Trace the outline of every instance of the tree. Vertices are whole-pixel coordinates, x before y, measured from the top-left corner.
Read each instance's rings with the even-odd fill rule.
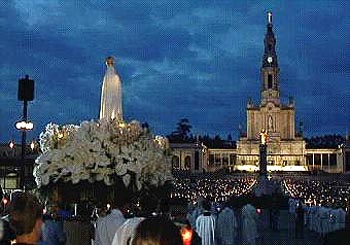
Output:
[[[341,144],[345,142],[345,139],[342,135],[332,135],[316,136],[309,138],[305,138],[306,144],[306,148],[310,149],[315,148],[336,148]]]
[[[190,134],[192,126],[187,118],[182,118],[177,124],[176,130],[171,133],[168,137],[170,141],[175,143],[191,142],[194,140],[191,134]]]
[[[190,137],[190,135],[189,135],[191,131],[192,126],[190,124],[188,119],[184,118],[183,119],[179,119],[181,120],[177,123],[177,128],[175,132],[183,138],[185,139]]]

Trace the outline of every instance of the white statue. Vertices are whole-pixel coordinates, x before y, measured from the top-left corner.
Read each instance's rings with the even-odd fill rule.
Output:
[[[268,125],[268,129],[269,131],[273,131],[274,130],[273,123],[273,119],[271,115],[269,116]]]
[[[263,146],[264,145],[267,143],[267,134],[265,130],[263,128],[260,134],[260,142]]]
[[[119,121],[123,121],[122,106],[122,88],[121,81],[119,77],[114,68],[114,60],[112,57],[108,57],[106,60],[107,69],[104,77],[103,82],[101,96],[100,119],[104,118],[111,119],[116,119]]]

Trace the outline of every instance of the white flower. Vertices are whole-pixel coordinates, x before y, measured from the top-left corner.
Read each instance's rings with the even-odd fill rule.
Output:
[[[63,157],[64,159],[64,152],[62,150],[56,149],[54,149],[50,151],[49,150],[48,154],[51,159],[52,162],[59,162]]]
[[[108,185],[112,185],[113,184],[110,178],[111,177],[107,175],[103,177],[105,178],[103,179],[105,184]]]
[[[96,178],[97,181],[100,181],[104,179],[104,175],[100,174],[97,174],[95,178]]]
[[[40,165],[36,167],[39,171],[39,175],[40,174],[46,173],[50,166],[45,162],[41,163],[40,164]]]
[[[35,163],[37,164],[46,162],[47,163],[51,159],[48,153],[50,152],[47,151],[43,153],[36,158]]]
[[[48,151],[54,148],[54,140],[53,138],[56,132],[58,132],[58,130],[59,126],[56,124],[50,123],[46,125],[44,133],[43,131],[39,136],[39,140],[41,151],[44,152]]]
[[[138,162],[136,162],[128,164],[127,169],[128,170],[135,173],[140,175],[142,171],[142,165],[137,163]]]
[[[128,167],[127,169],[127,164],[122,163],[118,163],[117,165],[116,163],[115,169],[115,173],[120,176],[125,175],[127,173]]]
[[[129,186],[131,177],[129,174],[125,174],[122,178],[123,182],[125,186]]]
[[[141,179],[136,179],[136,186],[138,191],[140,191],[142,188],[142,184],[140,180]]]
[[[101,167],[105,167],[110,165],[111,163],[109,158],[104,154],[100,154],[98,155],[97,156],[96,161],[96,165],[100,166]]]
[[[44,185],[48,185],[49,184],[50,176],[47,174],[43,174],[43,176],[42,174],[40,178],[41,180],[41,184]]]
[[[36,160],[36,164],[33,174],[39,187],[42,185],[46,185],[51,181],[55,182],[62,179],[65,182],[70,181],[77,184],[80,180],[87,180],[90,182],[103,180],[106,185],[112,184],[111,176],[115,174],[122,177],[123,181],[126,186],[130,184],[131,178],[128,171],[136,175],[136,185],[139,191],[145,185],[149,184],[157,186],[161,185],[171,176],[170,172],[171,168],[168,157],[164,154],[164,150],[168,147],[164,138],[160,137],[154,137],[148,132],[143,130],[138,121],[133,121],[129,123],[106,120],[102,119],[96,122],[92,121],[83,121],[80,126],[70,125],[59,126],[54,124],[47,125],[45,132],[41,134],[41,146],[44,151]],[[62,134],[58,141],[58,132]]]

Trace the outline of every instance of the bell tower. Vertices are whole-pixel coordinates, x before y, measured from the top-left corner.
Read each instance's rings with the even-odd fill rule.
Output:
[[[247,104],[247,133],[241,136],[237,144],[237,164],[244,168],[248,165],[255,167],[261,163],[261,168],[265,171],[269,169],[276,169],[290,171],[291,168],[305,166],[306,162],[305,153],[305,141],[295,133],[295,107],[294,100],[290,99],[288,103],[282,103],[285,101],[281,99],[280,86],[280,72],[276,50],[276,39],[273,30],[272,12],[267,12],[267,27],[264,39],[264,50],[261,68],[260,67],[261,77],[261,99],[259,104],[255,104],[251,99]],[[267,147],[261,151],[260,142]],[[262,154],[266,154],[263,158],[259,158]]]
[[[261,106],[266,106],[270,101],[276,106],[280,106],[280,97],[279,78],[279,74],[280,70],[278,64],[277,56],[275,47],[276,45],[276,39],[273,31],[272,12],[267,12],[267,31],[265,35],[264,42],[264,52],[262,66],[261,70],[262,78],[261,101]]]

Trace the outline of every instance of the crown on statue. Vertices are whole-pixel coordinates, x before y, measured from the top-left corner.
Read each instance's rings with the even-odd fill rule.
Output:
[[[106,58],[106,65],[109,66],[114,66],[114,64],[115,62],[113,57],[110,56]]]

